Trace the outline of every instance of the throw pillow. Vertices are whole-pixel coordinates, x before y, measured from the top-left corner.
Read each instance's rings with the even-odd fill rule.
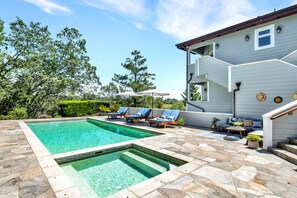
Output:
[[[167,116],[166,115],[162,115],[161,118],[166,119]]]
[[[141,116],[142,115],[139,111],[137,114],[137,116]]]
[[[253,121],[253,126],[251,127],[256,128],[262,128],[262,122],[260,121]]]
[[[171,120],[174,120],[174,116],[168,116],[167,118]]]
[[[247,127],[252,127],[253,125],[253,121],[251,120],[244,120],[244,126]]]

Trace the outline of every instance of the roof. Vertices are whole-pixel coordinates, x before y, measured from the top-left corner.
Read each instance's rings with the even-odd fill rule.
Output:
[[[262,24],[276,20],[282,18],[292,15],[297,14],[297,4],[292,6],[276,11],[263,15],[235,25],[210,33],[193,39],[178,44],[175,46],[179,49],[184,50],[189,46],[198,43],[212,39],[232,33],[246,29],[257,25]]]

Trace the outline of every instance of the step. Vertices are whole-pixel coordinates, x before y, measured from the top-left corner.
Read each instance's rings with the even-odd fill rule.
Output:
[[[158,175],[167,171],[168,170],[164,167],[149,160],[139,156],[131,152],[128,151],[123,153],[122,154],[120,158],[136,167],[152,176],[154,176]]]
[[[279,142],[278,147],[290,152],[297,155],[297,145],[295,145],[287,143],[280,143]]]
[[[83,196],[83,197],[94,198],[99,198],[95,191],[92,189],[84,178],[70,165],[66,165],[68,166],[63,166],[61,167],[63,170],[72,181],[79,189]]]
[[[292,144],[297,145],[297,138],[287,138],[289,139],[289,143]]]
[[[285,150],[275,147],[269,147],[266,149],[279,157],[283,158],[283,159],[296,165],[297,165],[297,155],[294,154]]]

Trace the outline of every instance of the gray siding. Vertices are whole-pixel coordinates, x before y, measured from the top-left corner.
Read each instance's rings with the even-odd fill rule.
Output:
[[[207,73],[207,78],[212,81],[217,83],[218,84],[227,88],[228,86],[228,66],[230,66],[230,64],[209,56],[204,56],[200,58],[199,59],[199,74],[202,75]]]
[[[185,119],[185,124],[188,125],[202,127],[210,127],[212,118],[215,117],[219,118],[221,121],[218,123],[225,123],[226,119],[231,116],[233,115],[231,114],[221,113],[217,113],[199,112],[193,112],[181,111],[180,117],[186,118]],[[164,109],[154,109],[154,117],[159,116],[161,116],[163,113]],[[135,114],[138,112],[139,108],[131,108],[131,114]]]
[[[296,40],[297,32],[297,27],[296,23],[297,19],[297,15],[294,15],[268,23],[263,24],[244,30],[224,36],[218,38],[213,41],[219,43],[219,47],[216,51],[216,58],[217,58],[232,64],[237,64],[273,59],[280,59],[297,49],[297,38]],[[275,33],[275,47],[270,48],[256,51],[254,49],[254,29],[266,26],[271,24],[275,24],[275,29],[278,25],[282,27],[281,33]],[[248,34],[250,38],[249,41],[245,41],[245,37]]]
[[[276,145],[278,141],[279,142],[286,142],[288,137],[297,137],[297,112],[293,112],[293,115],[286,115],[277,119],[273,121],[273,145]]]
[[[231,80],[232,89],[236,88],[235,87],[235,82],[239,81],[242,82],[240,89],[240,91],[236,93],[236,115],[244,117],[248,117],[257,119],[261,119],[263,114],[264,114],[280,107],[292,101],[290,97],[291,92],[297,91],[297,67],[292,66],[280,61],[276,60],[272,60],[270,61],[250,64],[242,66],[233,66],[231,70],[232,79]],[[267,94],[267,99],[262,102],[257,101],[256,96],[258,92],[263,92]],[[283,98],[283,102],[279,104],[274,103],[274,99],[276,96],[280,96]]]
[[[227,88],[217,84],[210,81],[209,82],[209,101],[191,101],[191,103],[192,103],[199,106],[203,108],[208,112],[230,113],[232,112],[232,94],[228,92]],[[188,105],[188,111],[202,111],[190,105]],[[195,78],[194,80],[191,82],[195,82]]]
[[[295,51],[282,59],[282,60],[292,64],[297,65],[297,50]]]

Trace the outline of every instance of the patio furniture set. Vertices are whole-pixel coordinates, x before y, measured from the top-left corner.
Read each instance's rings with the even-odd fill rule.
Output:
[[[263,128],[262,121],[260,120],[256,120],[245,118],[233,118],[231,117],[226,119],[226,123],[225,123],[218,125],[217,130],[218,131],[227,131],[227,136],[231,135],[234,132],[236,132],[240,134],[240,138],[241,138],[251,132],[257,132],[257,134],[263,134]]]
[[[179,110],[164,110],[163,115],[162,113],[161,117],[149,118],[149,116],[152,111],[150,108],[142,108],[134,115],[127,115],[128,107],[122,107],[116,112],[107,114],[108,118],[110,118],[114,119],[118,117],[124,117],[126,120],[126,122],[139,123],[140,120],[144,120],[149,122],[150,126],[154,125],[158,126],[162,126],[161,125],[165,128],[168,126],[166,125],[174,125],[178,123],[178,119],[181,111]]]

